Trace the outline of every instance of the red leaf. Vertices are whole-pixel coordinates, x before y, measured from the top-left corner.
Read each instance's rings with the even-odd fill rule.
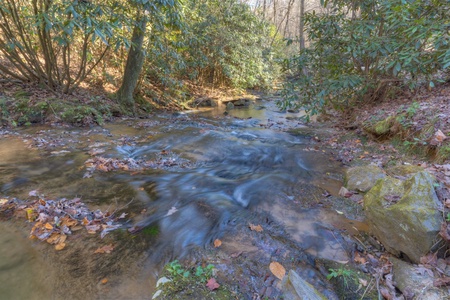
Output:
[[[215,279],[216,278],[210,278],[207,283],[206,285],[208,288],[208,289],[212,291],[219,288],[220,286]]]

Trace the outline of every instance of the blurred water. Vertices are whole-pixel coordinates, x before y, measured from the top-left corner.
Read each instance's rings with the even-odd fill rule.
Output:
[[[341,166],[318,151],[312,151],[307,137],[294,136],[282,131],[282,127],[299,126],[295,121],[296,114],[282,114],[273,108],[260,109],[256,107],[230,111],[227,117],[222,116],[223,108],[198,113],[154,116],[152,120],[127,121],[107,125],[84,134],[78,128],[72,131],[52,129],[37,134],[54,141],[36,149],[31,135],[24,144],[23,137],[5,137],[0,140],[0,188],[3,195],[26,198],[29,191],[36,189],[50,197],[80,197],[93,208],[119,207],[133,201],[126,209],[133,218],[131,222],[136,231],[150,225],[158,228],[158,238],[152,242],[149,251],[154,262],[162,262],[186,255],[193,247],[207,245],[223,234],[240,219],[251,213],[266,212],[286,228],[296,241],[311,254],[340,261],[346,259],[346,255],[336,238],[328,233],[334,214],[323,209],[307,210],[325,188],[335,194],[340,186]],[[3,261],[20,261],[1,268],[0,275],[18,283],[25,281],[30,282],[31,288],[24,288],[24,293],[34,293],[42,299],[46,298],[46,286],[39,290],[23,275],[24,254],[16,253],[17,248],[32,248],[27,242],[2,233],[0,247]],[[84,162],[91,157],[87,153],[93,148],[104,149],[103,157],[121,159],[131,158],[137,161],[158,161],[161,167],[130,172],[119,171],[110,173],[94,172],[91,178],[85,178]],[[34,268],[35,261],[31,260],[27,276],[41,276]],[[147,286],[141,294],[146,296],[149,291]],[[123,277],[130,276],[125,269]],[[99,147],[92,147],[97,142]]]

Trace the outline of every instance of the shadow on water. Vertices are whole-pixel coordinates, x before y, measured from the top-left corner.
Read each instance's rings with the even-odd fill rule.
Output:
[[[71,141],[64,140],[52,148],[48,145],[32,150],[17,137],[0,139],[0,153],[1,191],[3,195],[26,198],[28,191],[35,189],[54,197],[71,197],[80,196],[93,208],[118,207],[134,201],[124,209],[132,216],[133,228],[136,232],[145,228],[155,228],[156,234],[149,240],[138,241],[133,255],[120,258],[120,253],[130,253],[126,246],[119,246],[114,257],[116,264],[121,266],[114,275],[90,273],[84,283],[92,287],[85,289],[91,293],[104,293],[102,297],[109,299],[117,289],[98,288],[97,282],[105,275],[116,279],[123,290],[134,289],[134,299],[149,297],[152,289],[149,283],[137,286],[136,281],[124,280],[129,277],[138,277],[145,263],[143,257],[149,256],[151,265],[156,265],[188,255],[196,247],[209,245],[217,238],[222,238],[238,224],[247,224],[250,217],[263,213],[268,215],[285,229],[291,240],[312,255],[339,261],[348,259],[339,239],[332,230],[335,221],[346,222],[333,211],[316,207],[325,188],[331,193],[336,193],[340,183],[341,166],[320,153],[311,151],[307,138],[267,128],[267,122],[287,122],[286,116],[269,109],[250,109],[236,110],[225,118],[207,112],[156,117],[152,120],[132,121],[108,125],[104,129],[92,130],[91,135],[71,134]],[[102,157],[143,161],[158,161],[160,167],[132,172],[119,171],[110,173],[94,172],[92,178],[85,178],[84,162],[90,157],[87,153],[96,142],[103,151]],[[84,246],[80,245],[76,256],[71,249],[58,260],[63,264],[71,261],[75,266],[79,264],[88,270],[112,268],[107,262],[87,266],[83,261]],[[1,251],[15,250],[22,241],[9,242],[13,235],[2,236]],[[21,265],[7,267],[9,274],[16,274],[23,282]],[[48,138],[61,136],[61,132],[50,130],[44,133]],[[125,236],[118,245],[127,245],[130,234],[124,232],[118,235]],[[29,287],[46,299],[45,284],[42,291]],[[76,282],[78,277],[68,276],[67,282]],[[33,273],[37,262],[32,262],[29,271]],[[2,267],[0,275],[4,275],[6,270]],[[235,116],[245,116],[245,120]],[[146,236],[141,232],[136,236]],[[95,250],[95,245],[88,249]]]

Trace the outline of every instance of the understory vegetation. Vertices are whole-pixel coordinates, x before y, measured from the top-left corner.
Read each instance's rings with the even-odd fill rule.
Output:
[[[281,72],[277,62],[282,56],[282,39],[277,37],[273,25],[253,13],[248,5],[236,0],[216,1],[147,1],[143,0],[125,1],[74,1],[62,0],[54,1],[42,0],[26,1],[0,0],[0,7],[0,77],[22,83],[35,83],[40,88],[52,91],[56,95],[76,95],[80,89],[96,90],[100,87],[111,96],[115,95],[117,101],[122,107],[122,113],[135,111],[136,99],[146,111],[150,102],[159,107],[181,108],[194,97],[195,92],[206,88],[227,89],[268,88]]]
[[[437,83],[447,81],[450,64],[449,32],[450,8],[448,1],[438,0],[427,1],[407,0],[367,0],[356,2],[344,1],[321,1],[322,7],[328,11],[320,14],[313,10],[305,14],[305,28],[309,45],[292,58],[286,60],[286,68],[290,74],[284,89],[284,100],[280,102],[280,107],[302,107],[311,115],[317,115],[329,107],[341,110],[347,110],[366,103],[376,103],[386,99],[391,99],[406,89],[413,90],[425,83],[431,90]]]

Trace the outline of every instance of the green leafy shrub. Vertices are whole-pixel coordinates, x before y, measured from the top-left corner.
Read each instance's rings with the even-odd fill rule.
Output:
[[[343,0],[330,2],[322,2],[323,6],[328,10],[328,14],[319,14],[313,11],[305,15],[306,31],[310,41],[309,47],[303,50],[296,56],[286,61],[286,69],[292,73],[291,80],[285,84],[283,101],[278,104],[284,108],[294,106],[303,108],[311,115],[320,113],[327,105],[339,109],[345,109],[360,102],[376,101],[393,96],[398,89],[404,87],[415,88],[423,79],[433,88],[437,80],[434,76],[438,70],[447,70],[450,66],[450,57],[448,20],[450,16],[450,2],[443,0],[434,0],[427,2],[416,0],[365,0],[357,2]]]

